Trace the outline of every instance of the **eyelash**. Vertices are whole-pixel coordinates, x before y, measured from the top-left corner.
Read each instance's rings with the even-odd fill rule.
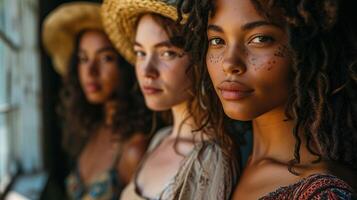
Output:
[[[99,61],[101,63],[110,63],[115,61],[115,56],[113,55],[108,54],[106,55],[100,55],[99,58],[98,62]],[[79,55],[78,58],[78,63],[80,64],[84,64],[88,62],[89,60],[87,56]]]
[[[179,53],[175,51],[171,50],[167,50],[159,52],[159,57],[163,57],[162,58],[167,60],[177,58],[175,57],[180,57],[180,58],[185,54],[183,53]],[[142,51],[138,50],[134,51],[137,58],[142,58],[146,56],[146,53]],[[168,53],[168,55],[164,55],[167,53]]]
[[[113,62],[115,60],[115,56],[113,55],[103,55],[100,60],[102,60],[100,61],[105,63],[108,62]]]
[[[78,63],[81,64],[85,63],[89,60],[88,59],[86,56],[80,55],[78,57]]]
[[[259,35],[254,37],[250,40],[249,40],[248,44],[255,44],[260,45],[269,44],[275,42],[275,39],[273,37],[269,36],[261,35]],[[258,42],[254,42],[255,39],[256,41],[256,39],[260,40]],[[264,41],[261,41],[262,40]]]
[[[143,51],[135,50],[134,52],[137,58],[140,58],[145,56],[146,55]],[[142,55],[139,55],[140,54]]]
[[[208,41],[210,47],[217,48],[218,48],[222,45],[226,44],[225,43],[223,39],[219,38],[216,37],[216,38],[209,39],[209,43]],[[214,40],[215,42],[216,40],[220,40],[219,41],[217,44],[213,44]]]
[[[178,57],[182,57],[182,54],[180,54],[177,52],[171,50],[167,50],[165,51],[164,51],[160,53],[160,57],[164,57],[170,59],[172,59]],[[165,55],[166,54],[168,55]]]

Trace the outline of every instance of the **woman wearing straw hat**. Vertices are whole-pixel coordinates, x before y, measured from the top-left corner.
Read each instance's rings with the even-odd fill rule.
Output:
[[[163,129],[156,133],[150,145],[146,154],[132,180],[122,193],[121,199],[126,200],[160,199],[201,200],[220,200],[229,199],[237,178],[238,164],[229,156],[231,148],[223,149],[229,139],[227,135],[220,135],[210,130],[209,126],[200,127],[196,126],[196,109],[199,104],[192,93],[193,89],[189,71],[192,64],[191,56],[184,51],[182,38],[180,33],[181,26],[175,23],[177,16],[176,8],[173,1],[147,0],[105,0],[102,9],[104,27],[110,38],[119,51],[134,65],[141,89],[144,94],[146,104],[150,109],[157,111],[172,110],[173,125]]]
[[[67,178],[67,190],[71,199],[117,199],[123,187],[130,179],[132,173],[146,148],[147,141],[145,135],[149,117],[143,103],[139,104],[136,97],[131,90],[135,78],[133,67],[121,56],[115,50],[103,30],[101,21],[99,4],[84,2],[77,2],[62,5],[51,13],[44,22],[43,36],[44,46],[52,58],[56,71],[63,76],[64,86],[61,98],[62,108],[60,112],[64,117],[64,144],[66,149],[75,160],[72,173]]]

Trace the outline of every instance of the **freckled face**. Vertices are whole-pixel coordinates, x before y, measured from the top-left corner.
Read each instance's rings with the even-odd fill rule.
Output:
[[[207,33],[209,41],[209,45],[206,60],[209,74],[226,114],[233,119],[245,121],[254,119],[278,107],[284,106],[287,100],[291,83],[291,54],[288,45],[288,35],[286,30],[281,26],[269,22],[257,13],[252,3],[246,0],[216,0],[216,10],[215,14],[209,21],[208,29]]]

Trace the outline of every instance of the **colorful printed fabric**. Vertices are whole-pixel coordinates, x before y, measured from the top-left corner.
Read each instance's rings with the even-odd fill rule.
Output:
[[[294,184],[284,187],[278,189],[259,199],[262,200],[355,200],[357,199],[353,190],[347,183],[340,179],[332,175],[324,174],[314,174]]]

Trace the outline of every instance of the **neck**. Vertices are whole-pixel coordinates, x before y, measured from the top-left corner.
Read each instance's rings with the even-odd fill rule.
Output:
[[[105,102],[103,107],[104,119],[104,125],[107,126],[112,126],[113,122],[113,117],[117,111],[117,102],[113,100],[108,100],[110,101]]]
[[[253,138],[254,142],[253,147],[253,151],[251,157],[251,162],[255,163],[265,159],[271,159],[275,160],[279,162],[286,163],[294,158],[294,152],[296,141],[295,137],[293,135],[293,129],[295,125],[295,120],[287,120],[283,106],[274,109],[260,116],[252,121],[253,129]],[[301,138],[302,140],[300,153],[301,157],[301,162],[304,162],[304,160],[314,160],[310,157],[313,156],[308,152],[304,142],[304,138]]]
[[[195,128],[192,116],[190,116],[187,110],[187,101],[186,101],[174,106],[171,110],[172,110],[173,118],[173,129],[171,134],[170,137],[174,137],[174,138],[178,137],[188,139],[192,139],[193,137],[192,130],[196,129]]]

